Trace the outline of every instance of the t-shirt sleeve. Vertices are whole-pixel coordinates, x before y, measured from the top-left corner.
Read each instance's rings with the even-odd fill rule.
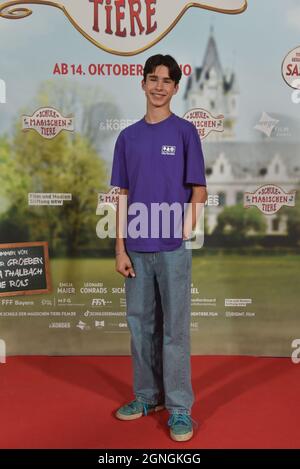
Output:
[[[201,141],[196,128],[192,123],[186,135],[185,142],[185,160],[186,164],[185,169],[185,176],[184,183],[196,184],[206,186],[205,167],[203,154]]]
[[[127,169],[126,165],[125,152],[125,141],[124,137],[122,133],[120,133],[115,144],[113,161],[111,175],[110,185],[126,189],[129,189],[129,185]]]

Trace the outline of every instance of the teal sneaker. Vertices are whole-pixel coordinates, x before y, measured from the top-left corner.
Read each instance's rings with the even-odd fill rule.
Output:
[[[172,413],[168,421],[168,425],[170,428],[170,435],[173,440],[178,441],[187,441],[191,439],[193,435],[193,421],[190,415],[184,414],[180,414]]]
[[[145,415],[145,416],[149,413],[158,411],[163,409],[165,405],[159,404],[152,405],[144,403],[136,400],[134,400],[119,408],[115,414],[116,417],[121,420],[132,420],[137,419]]]

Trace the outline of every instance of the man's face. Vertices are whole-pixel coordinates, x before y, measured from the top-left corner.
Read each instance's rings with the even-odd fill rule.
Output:
[[[163,107],[169,104],[173,96],[177,93],[178,89],[178,83],[176,86],[174,81],[170,78],[169,74],[169,70],[165,65],[161,65],[156,67],[154,71],[146,75],[146,81],[142,80],[142,87],[145,92],[147,99],[148,104],[150,104],[154,107]]]

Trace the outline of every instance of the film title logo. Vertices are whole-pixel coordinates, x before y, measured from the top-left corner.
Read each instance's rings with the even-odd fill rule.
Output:
[[[119,197],[120,192],[120,188],[118,187],[113,187],[107,192],[100,192],[98,195],[98,204],[101,205],[106,204],[110,205],[115,208],[117,207],[118,195]]]
[[[11,19],[19,19],[29,16],[33,12],[27,7],[20,7],[16,5],[25,5],[39,4],[53,6],[62,10],[67,17],[82,35],[97,46],[111,53],[122,55],[133,55],[143,51],[152,46],[163,38],[175,26],[187,9],[191,7],[196,7],[221,13],[234,14],[242,13],[247,7],[247,0],[192,0],[173,0],[169,1],[163,0],[89,0],[85,1],[65,0],[12,0],[0,3],[0,17]]]
[[[294,49],[290,51],[284,59],[282,65],[282,74],[283,78],[287,84],[291,87],[295,89],[300,89],[300,45]]]
[[[60,132],[64,130],[69,131],[74,131],[74,118],[70,116],[64,117],[54,108],[47,107],[38,109],[32,116],[22,115],[22,127],[23,131],[35,130],[44,138],[48,139],[52,139],[57,136]]]
[[[194,124],[198,132],[200,138],[204,139],[212,132],[224,132],[224,116],[220,115],[216,117],[212,116],[209,112],[203,109],[199,108],[200,109],[193,109],[188,111],[184,114],[183,118],[189,121]]]
[[[275,185],[269,184],[258,188],[255,193],[245,192],[244,197],[244,207],[248,208],[252,206],[256,206],[261,212],[267,215],[272,215],[279,211],[281,207],[285,205],[291,207],[295,207],[295,199],[296,191],[294,191],[287,193],[280,187]]]

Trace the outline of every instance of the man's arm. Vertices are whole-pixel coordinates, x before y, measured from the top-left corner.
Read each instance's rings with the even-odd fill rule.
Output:
[[[207,199],[207,191],[206,186],[194,185],[192,187],[192,195],[190,199],[188,209],[186,213],[184,226],[183,229],[183,239],[189,239],[191,233],[195,228],[197,224],[201,210],[203,210],[203,205],[197,207],[196,203],[197,204],[204,204]]]

